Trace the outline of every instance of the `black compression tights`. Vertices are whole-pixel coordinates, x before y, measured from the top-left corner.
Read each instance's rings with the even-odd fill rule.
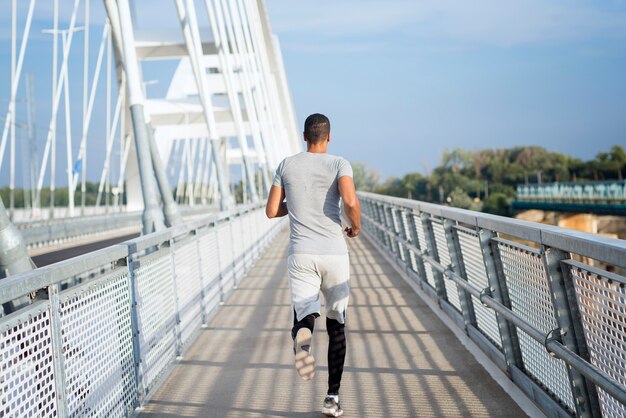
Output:
[[[337,395],[339,391],[345,359],[346,351],[345,325],[340,323],[336,320],[327,318],[326,321],[327,332],[329,337],[328,354],[328,366],[329,370],[328,389],[328,394]],[[316,317],[320,314],[311,314],[298,321],[294,311],[294,326],[292,329],[292,337],[293,339],[300,328],[307,328],[313,332]]]

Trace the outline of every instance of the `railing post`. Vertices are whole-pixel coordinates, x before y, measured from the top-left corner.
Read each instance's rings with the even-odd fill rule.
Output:
[[[557,319],[561,333],[561,338],[564,345],[571,350],[589,362],[589,355],[585,339],[573,284],[569,275],[564,273],[562,261],[570,259],[570,254],[554,248],[544,247],[544,254],[543,258],[544,266],[548,275]],[[597,393],[594,385],[587,381],[581,373],[571,367],[567,367],[569,373],[571,386],[576,408],[576,415],[580,417],[600,417],[601,413]]]
[[[427,245],[427,251],[431,258],[437,262],[440,262],[439,255],[437,250],[435,237],[431,222],[430,215],[427,213],[422,212],[420,215],[424,231],[425,240]],[[436,286],[436,293],[441,300],[447,301],[447,296],[443,276],[441,272],[431,266]]]
[[[232,269],[233,285],[233,289],[237,289],[237,271],[236,267],[237,263],[237,258],[235,248],[233,225],[234,221],[234,216],[231,214],[228,221],[228,226],[231,238],[230,243],[232,258]]]
[[[215,235],[216,248],[215,246],[217,252],[216,257],[218,266],[219,276],[219,281],[220,301],[220,305],[223,305],[225,300],[225,296],[223,282],[224,275],[223,274],[223,269],[221,263],[221,259],[219,247],[220,247],[218,232],[218,221],[216,220],[213,225],[213,227],[215,230],[214,237]]]
[[[139,261],[135,261],[132,257],[136,257],[136,255],[132,255],[127,257],[125,261],[129,272],[130,299],[131,305],[131,320],[132,336],[135,378],[135,382],[137,393],[137,399],[138,403],[137,407],[142,407],[145,397],[145,388],[143,382],[143,369],[141,353],[140,333],[138,307],[136,275],[136,271],[139,267]]]
[[[407,216],[409,227],[409,231],[410,235],[409,240],[416,248],[420,250],[424,250],[420,245],[419,239],[417,231],[417,225],[415,219],[416,214],[412,211],[407,211]],[[423,259],[421,254],[414,254],[416,263],[417,272],[418,276],[422,282],[426,281],[426,275],[424,263]]]
[[[462,251],[458,236],[458,230],[454,227],[456,223],[448,219],[444,219],[443,225],[445,233],[449,254],[452,264],[451,269],[460,277],[467,281],[467,277],[462,255]],[[466,328],[470,325],[476,327],[477,324],[471,296],[465,289],[460,286],[457,286],[460,304]]]
[[[197,229],[192,231],[196,245],[197,258],[199,267],[200,295],[201,319],[202,323],[202,327],[205,327],[207,323],[207,318],[205,302],[205,275],[203,267],[203,260],[201,248],[200,243],[200,236]]]
[[[60,284],[55,284],[48,287],[48,295],[51,313],[51,335],[54,364],[54,374],[57,396],[57,406],[58,416],[63,417],[69,416],[67,399],[66,382],[63,347],[62,330],[60,300],[59,294],[60,292]]]
[[[176,243],[174,242],[174,238],[172,238],[163,244],[169,246],[170,259],[172,276],[172,288],[174,292],[175,310],[176,314],[175,321],[176,349],[176,357],[182,357],[182,336],[180,327],[181,321],[179,301],[178,293],[177,288],[177,277],[176,268],[175,251]]]
[[[401,215],[401,209],[399,208],[390,207],[391,217],[391,221],[393,229],[393,236],[397,239],[394,240],[396,247],[396,252],[398,253],[398,257],[402,262],[406,264],[406,258],[404,252],[405,251],[404,244],[396,238],[399,238],[406,241],[406,236],[404,226],[404,221]]]
[[[381,214],[380,204],[376,202],[372,202],[373,208],[373,218],[376,223],[380,226],[385,226],[383,218]],[[380,228],[375,228],[374,231],[377,236],[379,240],[382,244],[386,245],[385,234]]]
[[[484,263],[490,288],[485,290],[486,293],[490,293],[494,299],[511,310],[511,305],[504,275],[497,246],[492,242],[492,238],[496,237],[496,234],[492,231],[484,229],[478,229],[478,235]],[[502,341],[502,344],[509,375],[511,374],[510,368],[514,366],[521,370],[523,367],[523,362],[516,328],[500,315],[496,312],[496,317]]]

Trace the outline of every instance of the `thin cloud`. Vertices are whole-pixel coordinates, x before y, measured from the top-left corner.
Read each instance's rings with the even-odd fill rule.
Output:
[[[324,38],[334,38],[342,36],[358,36],[400,31],[412,37],[499,46],[512,46],[545,42],[559,42],[591,37],[626,38],[626,7],[617,6],[610,9],[553,0],[483,0],[471,2],[452,0],[408,0],[380,1],[346,0],[333,2],[278,0],[268,2],[272,25],[276,32],[287,35],[315,34]]]

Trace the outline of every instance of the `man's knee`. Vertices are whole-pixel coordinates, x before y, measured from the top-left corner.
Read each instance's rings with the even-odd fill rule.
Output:
[[[345,324],[341,323],[338,321],[334,319],[330,318],[326,318],[326,323],[327,333],[331,336],[337,336],[343,334],[345,331]]]

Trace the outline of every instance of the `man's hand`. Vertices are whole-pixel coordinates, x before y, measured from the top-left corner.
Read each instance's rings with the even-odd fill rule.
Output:
[[[348,227],[347,226],[344,230],[346,233],[348,237],[353,238],[357,236],[359,234],[360,228]]]

